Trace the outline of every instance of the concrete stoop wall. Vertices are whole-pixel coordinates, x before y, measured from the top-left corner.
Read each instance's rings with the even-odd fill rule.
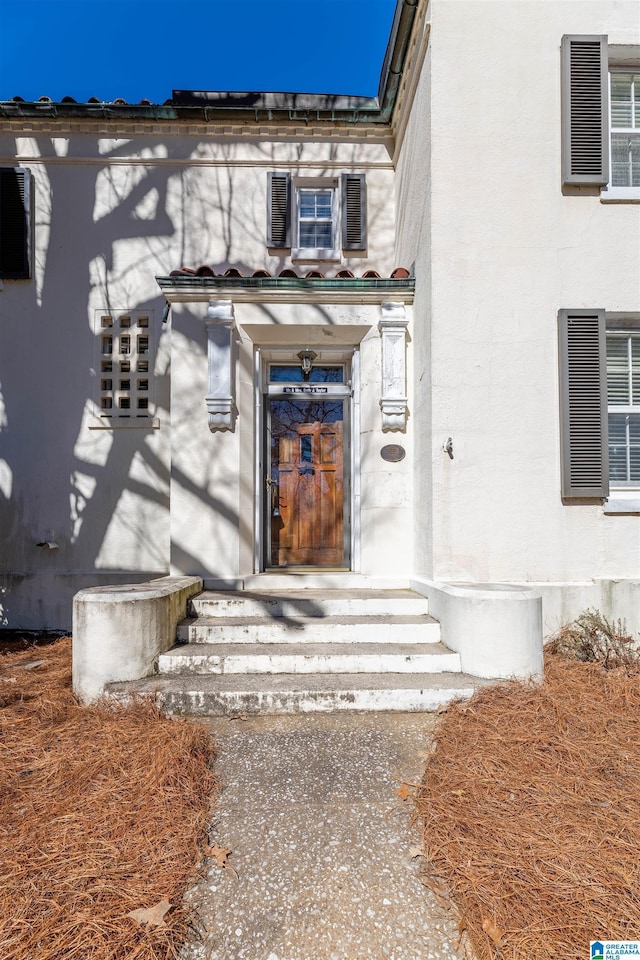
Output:
[[[227,712],[241,707],[276,712],[299,712],[312,709],[432,709],[455,696],[468,696],[475,681],[507,678],[538,679],[542,672],[542,602],[539,594],[524,587],[483,584],[437,584],[422,579],[392,590],[355,589],[203,592],[200,578],[164,578],[136,586],[83,590],[74,599],[74,690],[83,701],[93,701],[105,691],[120,697],[133,693],[155,694],[166,709],[176,712]]]
[[[491,679],[505,679],[513,677],[525,679],[542,677],[543,663],[542,598],[538,592],[523,586],[487,583],[440,583],[419,579],[411,581],[412,589],[428,597],[431,614],[441,622],[442,640],[447,646],[460,654],[462,670],[474,676]]]
[[[195,577],[164,577],[144,583],[84,589],[75,595],[73,603],[73,690],[84,703],[94,701],[102,695],[108,682],[133,680],[148,676],[154,672],[157,657],[175,644],[177,624],[186,617],[188,600],[202,590],[202,579]]]

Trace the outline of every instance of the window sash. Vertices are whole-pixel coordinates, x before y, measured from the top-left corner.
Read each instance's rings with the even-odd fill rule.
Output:
[[[621,188],[640,188],[640,73],[618,70],[610,70],[610,128],[611,186]]]
[[[608,438],[611,486],[618,487],[640,487],[640,331],[608,331],[606,336],[607,358]]]
[[[300,187],[297,192],[298,215],[297,219],[298,235],[298,246],[302,249],[334,249],[336,245],[337,224],[336,209],[336,187],[319,188],[309,187]]]

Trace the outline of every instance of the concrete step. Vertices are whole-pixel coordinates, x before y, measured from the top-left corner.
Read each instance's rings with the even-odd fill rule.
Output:
[[[429,615],[405,616],[372,616],[364,618],[353,616],[297,617],[278,617],[272,618],[203,616],[184,620],[177,626],[177,641],[192,643],[282,643],[316,642],[331,643],[437,643],[440,639],[440,624]]]
[[[191,600],[191,611],[198,616],[297,618],[323,618],[329,616],[346,616],[371,617],[389,615],[428,615],[428,602],[426,598],[408,589],[383,590],[350,589],[334,590],[289,590],[281,593],[274,591],[204,591]]]
[[[460,657],[440,643],[417,644],[359,643],[304,643],[212,644],[197,643],[177,646],[158,658],[158,670],[161,675],[192,674],[240,674],[383,673],[435,673],[460,671]]]
[[[371,591],[405,589],[410,589],[411,576],[384,577],[364,575],[342,570],[330,570],[326,568],[314,571],[307,567],[296,568],[286,567],[280,572],[273,570],[243,577],[240,581],[236,581],[232,588],[264,592],[273,592],[295,590],[340,590],[361,589]],[[205,580],[205,589],[229,589],[228,585]]]
[[[156,676],[133,682],[108,684],[106,693],[119,700],[126,700],[133,696],[151,696],[167,713],[195,716],[230,716],[342,711],[435,711],[454,699],[470,697],[477,688],[487,682],[458,673],[395,674],[313,674],[242,675],[202,676],[198,675]]]

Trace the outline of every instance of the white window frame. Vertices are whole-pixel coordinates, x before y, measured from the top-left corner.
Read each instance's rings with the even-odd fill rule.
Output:
[[[291,254],[291,260],[316,261],[340,261],[342,256],[340,246],[341,229],[340,216],[340,184],[338,178],[315,178],[293,177],[292,215],[293,243]],[[332,246],[327,248],[314,248],[301,246],[300,239],[301,206],[300,201],[301,191],[306,189],[332,191]]]
[[[640,482],[628,481],[616,481],[611,478],[611,466],[609,472],[609,481],[610,489],[608,498],[604,503],[604,512],[613,514],[618,513],[640,513]],[[619,317],[607,313],[606,336],[615,335],[627,336],[634,335],[640,339],[640,318],[625,316]],[[607,414],[614,413],[640,413],[640,404],[623,405],[607,403]]]
[[[613,159],[611,145],[611,136],[613,131],[636,133],[640,140],[640,116],[637,120],[636,126],[629,128],[613,128],[613,115],[611,97],[611,78],[613,74],[619,73],[632,74],[636,76],[636,82],[640,85],[640,60],[636,63],[619,63],[615,61],[609,63],[609,167],[611,180],[613,177]],[[613,186],[611,182],[601,189],[600,199],[605,202],[631,202],[640,203],[640,186]]]

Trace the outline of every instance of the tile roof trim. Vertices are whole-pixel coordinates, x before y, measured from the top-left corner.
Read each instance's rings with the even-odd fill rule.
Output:
[[[413,303],[415,281],[412,277],[381,278],[331,278],[206,276],[176,271],[169,276],[156,276],[156,281],[169,303],[180,302],[205,302],[211,299],[229,299],[239,302],[260,302],[266,300],[273,302],[332,302],[337,303],[352,302],[377,304],[387,301]]]

